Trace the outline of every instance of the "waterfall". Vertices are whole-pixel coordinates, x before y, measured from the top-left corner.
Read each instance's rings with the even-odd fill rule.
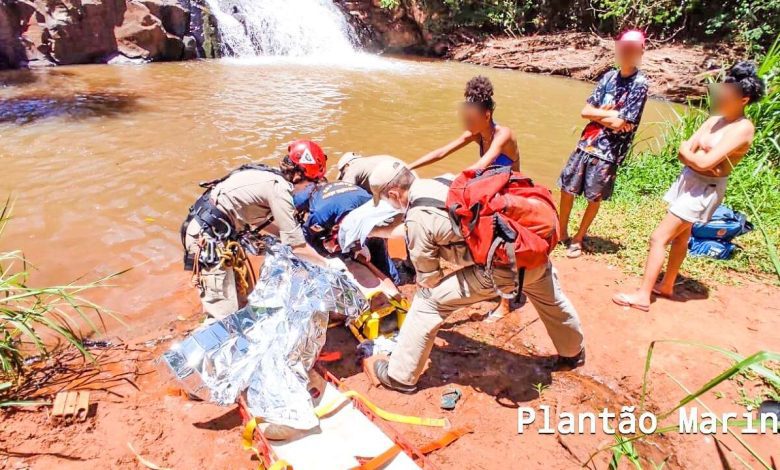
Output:
[[[356,54],[356,46],[355,33],[343,14],[331,0],[206,0],[218,24],[223,55],[240,57],[277,56],[303,57],[308,56],[331,57],[333,58]]]

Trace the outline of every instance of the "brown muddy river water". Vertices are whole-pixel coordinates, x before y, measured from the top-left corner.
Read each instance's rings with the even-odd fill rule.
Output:
[[[342,152],[389,153],[409,161],[457,136],[460,131],[456,110],[466,81],[475,74],[486,74],[495,82],[498,122],[513,127],[519,139],[522,170],[541,183],[552,186],[585,123],[578,114],[593,85],[567,79],[488,69],[451,62],[425,62],[367,57],[350,67],[319,65],[280,60],[222,60],[128,66],[81,66],[0,74],[0,197],[14,197],[14,217],[0,240],[0,250],[21,249],[35,266],[32,284],[64,284],[79,278],[89,280],[130,267],[135,269],[113,281],[118,286],[90,297],[131,318],[135,328],[144,328],[144,313],[162,309],[172,317],[191,314],[197,304],[189,294],[188,275],[182,269],[178,228],[188,208],[200,192],[196,182],[223,175],[228,170],[250,160],[276,162],[291,139],[305,137],[321,142],[334,165]],[[672,116],[672,105],[652,100],[647,107],[638,139],[651,140],[657,132],[657,123]],[[478,157],[475,145],[423,171],[427,175],[458,171]]]

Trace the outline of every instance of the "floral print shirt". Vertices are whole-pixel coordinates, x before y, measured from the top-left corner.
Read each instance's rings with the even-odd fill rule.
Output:
[[[622,77],[619,70],[611,70],[601,78],[591,96],[587,99],[588,103],[596,107],[612,104],[619,113],[619,117],[634,125],[633,130],[626,132],[614,131],[596,122],[590,121],[583,131],[577,146],[580,150],[610,163],[621,164],[629,151],[642,115],[647,99],[649,84],[645,75],[640,70],[628,77]]]

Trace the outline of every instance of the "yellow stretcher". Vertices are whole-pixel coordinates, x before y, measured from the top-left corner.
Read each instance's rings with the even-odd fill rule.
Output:
[[[396,300],[387,298],[383,291],[377,291],[368,297],[371,308],[355,320],[349,327],[353,334],[359,341],[372,340],[382,336],[386,337],[394,335],[402,326],[409,308],[408,300],[404,299]]]

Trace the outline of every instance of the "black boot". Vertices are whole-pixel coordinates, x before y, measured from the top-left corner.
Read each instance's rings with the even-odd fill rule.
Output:
[[[414,393],[416,390],[416,386],[403,384],[390,377],[388,372],[389,366],[389,361],[385,359],[379,359],[374,362],[373,371],[378,381],[386,388],[405,393]]]
[[[584,365],[586,356],[583,348],[578,355],[571,357],[557,356],[553,369],[555,371],[570,371]]]

